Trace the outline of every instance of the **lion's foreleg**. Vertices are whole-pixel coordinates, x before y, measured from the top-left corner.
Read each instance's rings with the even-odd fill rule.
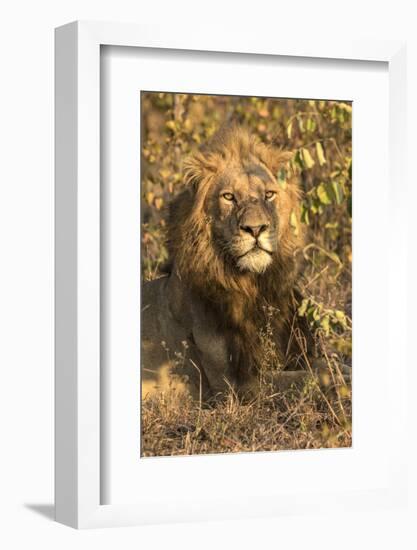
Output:
[[[194,329],[193,335],[198,351],[199,361],[199,365],[203,370],[209,384],[212,395],[224,394],[234,387],[234,379],[232,371],[232,367],[225,339],[217,333],[211,332],[207,330],[202,330]]]
[[[276,391],[284,391],[292,387],[302,388],[308,380],[314,380],[324,389],[331,388],[333,385],[333,381],[330,375],[329,370],[320,364],[316,364],[312,370],[284,371],[272,375],[273,379],[273,385]],[[343,367],[340,372],[342,378],[338,382],[342,384],[351,384],[351,369],[348,367]]]

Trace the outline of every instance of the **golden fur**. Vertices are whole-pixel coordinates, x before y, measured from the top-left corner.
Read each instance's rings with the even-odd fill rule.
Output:
[[[180,352],[182,372],[191,384],[203,385],[205,395],[221,392],[231,385],[238,388],[248,388],[256,377],[262,360],[262,333],[269,323],[278,369],[298,368],[299,352],[291,338],[297,303],[296,291],[297,265],[296,253],[303,243],[303,233],[300,221],[300,191],[297,180],[290,173],[289,161],[293,155],[272,145],[265,145],[243,128],[234,126],[222,129],[201,150],[185,162],[185,187],[171,203],[167,225],[169,261],[166,267],[167,276],[144,285],[143,298],[143,373],[147,392],[153,388],[161,389],[161,373],[170,361],[178,367],[178,361],[173,359],[173,354]],[[280,184],[276,179],[280,172]]]

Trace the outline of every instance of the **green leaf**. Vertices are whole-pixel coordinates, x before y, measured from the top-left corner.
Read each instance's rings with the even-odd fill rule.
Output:
[[[320,166],[323,166],[326,162],[325,156],[324,155],[324,151],[321,143],[317,141],[316,146],[316,152],[317,156]]]
[[[344,195],[343,190],[340,184],[336,181],[332,181],[331,184],[331,188],[333,192],[334,198],[334,202],[339,205],[343,202]]]
[[[301,304],[298,309],[298,315],[302,317],[306,314],[307,308],[309,304],[309,302],[308,298],[304,298],[301,303]]]
[[[344,327],[348,326],[347,325],[346,317],[344,313],[345,312],[339,311],[341,310],[336,310],[335,312],[335,316],[338,322]]]
[[[302,156],[303,162],[306,168],[308,169],[312,168],[315,164],[315,163],[308,149],[306,148],[302,148],[301,153],[302,151]]]
[[[294,235],[297,236],[299,235],[299,227],[297,218],[296,214],[294,210],[292,210],[290,216],[290,224],[293,230]]]
[[[317,191],[317,195],[321,203],[325,205],[330,205],[332,202],[331,196],[329,196],[329,191],[328,186],[325,185],[325,183],[321,182],[318,186],[316,190]]]
[[[302,160],[300,151],[297,151],[294,158],[294,161],[293,161],[295,165],[299,165],[298,166],[302,171],[303,167],[303,162]]]
[[[313,215],[315,215],[322,212],[319,212],[319,201],[316,199],[314,199],[311,204],[310,209]]]
[[[316,309],[314,305],[310,305],[307,310],[306,316],[308,321],[311,323],[309,324],[314,324],[315,318],[314,320],[314,315],[316,311]]]
[[[309,210],[307,205],[306,204],[302,204],[301,217],[301,222],[307,225],[309,225],[310,222],[309,217]]]
[[[323,330],[328,334],[330,329],[330,316],[328,315],[326,315],[321,319],[320,324]]]

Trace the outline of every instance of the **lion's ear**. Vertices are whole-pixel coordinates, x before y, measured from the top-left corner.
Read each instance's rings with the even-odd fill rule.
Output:
[[[284,166],[293,159],[295,153],[292,151],[285,151],[273,146],[269,146],[262,144],[259,151],[261,159],[275,175],[279,169]]]
[[[183,171],[185,179],[185,183],[189,185],[196,186],[203,175],[201,159],[199,154],[195,154],[185,159],[183,166]]]
[[[278,165],[278,167],[285,164],[293,159],[295,155],[295,151],[285,151],[279,150],[277,153],[277,157],[276,161]]]
[[[202,180],[215,172],[215,164],[210,156],[206,156],[200,153],[195,153],[187,158],[184,162],[183,169],[186,184],[190,186],[195,190],[197,190]]]

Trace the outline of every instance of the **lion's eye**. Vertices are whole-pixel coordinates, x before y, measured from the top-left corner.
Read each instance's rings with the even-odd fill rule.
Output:
[[[234,199],[234,195],[232,193],[226,192],[227,193],[223,193],[222,196],[225,200],[229,201],[233,201]]]
[[[265,194],[265,199],[267,200],[271,200],[276,196],[276,192],[274,191],[267,191]]]

